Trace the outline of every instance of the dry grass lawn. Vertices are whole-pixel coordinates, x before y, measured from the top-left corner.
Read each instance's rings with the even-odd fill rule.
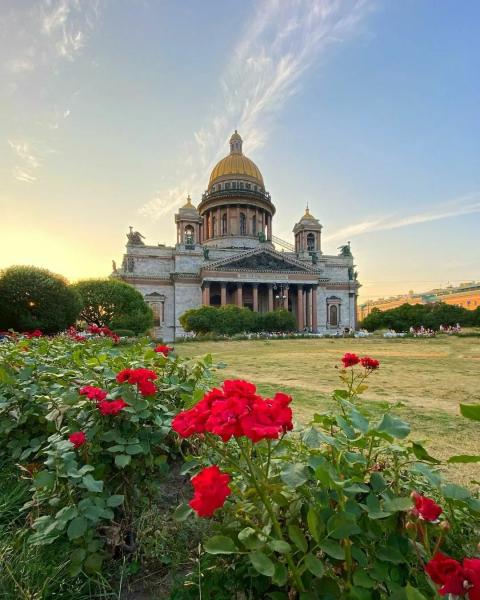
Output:
[[[394,412],[411,423],[413,439],[425,441],[432,454],[443,459],[457,453],[480,454],[480,425],[459,416],[459,402],[480,402],[479,376],[480,372],[480,338],[440,337],[431,339],[385,339],[381,338],[210,342],[190,342],[176,345],[179,355],[193,357],[211,353],[215,360],[226,364],[226,368],[218,372],[219,379],[244,378],[254,382],[262,393],[269,394],[278,389],[293,395],[295,416],[305,423],[314,412],[324,410],[330,403],[329,395],[338,384],[337,366],[342,355],[347,351],[374,357],[381,361],[381,369],[370,377],[370,385],[363,398],[370,408],[382,410],[382,403],[402,403]],[[466,484],[472,479],[480,480],[480,463],[468,465],[456,465],[449,468],[449,477]]]

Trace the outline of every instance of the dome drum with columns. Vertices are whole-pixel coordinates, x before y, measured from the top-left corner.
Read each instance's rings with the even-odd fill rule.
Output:
[[[230,153],[216,164],[212,171],[207,189],[196,208],[189,196],[175,215],[177,240],[174,248],[163,245],[151,246],[144,244],[139,233],[130,231],[121,269],[114,268],[113,276],[127,281],[141,291],[154,312],[154,334],[168,342],[184,334],[178,318],[187,310],[204,304],[215,306],[233,304],[262,312],[282,308],[295,314],[299,330],[315,333],[338,331],[355,327],[358,284],[349,245],[342,246],[339,254],[327,255],[322,252],[321,243],[322,226],[308,208],[293,228],[295,244],[284,242],[273,235],[272,223],[275,211],[270,195],[266,192],[263,177],[256,164],[243,154],[243,141],[236,130],[230,139]]]

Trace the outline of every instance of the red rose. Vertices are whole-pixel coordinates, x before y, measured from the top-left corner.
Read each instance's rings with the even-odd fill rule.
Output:
[[[367,356],[360,358],[360,362],[364,368],[371,370],[373,370],[378,369],[380,364],[378,360],[372,358]]]
[[[345,368],[351,367],[357,365],[360,361],[360,359],[356,354],[352,353],[345,353],[341,360]]]
[[[434,583],[442,586],[438,592],[442,595],[450,594],[463,596],[465,592],[464,582],[466,581],[466,574],[461,564],[457,561],[447,556],[438,551],[427,564],[425,570]]]
[[[79,394],[87,396],[87,398],[91,400],[100,401],[105,400],[108,392],[97,387],[93,386],[84,386],[79,390]]]
[[[154,383],[150,381],[145,379],[138,382],[137,387],[140,392],[143,396],[150,396],[155,394],[157,390],[157,389]]]
[[[197,513],[201,517],[210,517],[218,508],[222,507],[227,497],[231,494],[231,490],[228,485],[231,479],[229,475],[221,472],[217,465],[205,468],[190,480],[194,488],[194,496],[189,504]]]
[[[208,432],[220,436],[225,443],[232,437],[248,437],[255,443],[263,439],[276,439],[283,433],[292,429],[292,412],[289,405],[293,398],[284,394],[278,393],[271,399],[265,399],[257,394],[255,386],[249,382],[238,380],[230,380],[224,382],[221,389],[214,389],[204,396],[202,400],[189,410],[181,412],[173,419],[172,428],[183,437]]]
[[[86,435],[85,433],[80,431],[81,432],[75,432],[71,434],[70,435],[68,439],[73,444],[76,449],[86,443]]]
[[[34,330],[25,334],[25,337],[29,338],[29,339],[42,337],[43,335],[42,331],[38,329]]]
[[[156,386],[151,382],[157,379],[157,375],[153,370],[142,368],[138,368],[136,369],[124,369],[117,374],[116,379],[118,383],[128,383],[133,385],[136,384],[139,391],[143,396],[149,396],[155,394],[157,390]]]
[[[480,600],[480,559],[463,559],[463,568],[469,584],[468,589],[467,595],[469,600]]]
[[[441,513],[443,512],[443,509],[433,500],[415,492],[412,495],[414,501],[415,507],[419,514],[422,519],[426,521],[436,521]]]
[[[115,415],[122,411],[124,407],[129,406],[123,399],[119,398],[120,399],[110,401],[106,400],[101,400],[103,401],[98,402],[98,408],[103,416],[108,415]]]
[[[170,352],[173,352],[174,348],[167,345],[159,345],[154,348],[154,352],[162,354],[167,357],[168,356]]]

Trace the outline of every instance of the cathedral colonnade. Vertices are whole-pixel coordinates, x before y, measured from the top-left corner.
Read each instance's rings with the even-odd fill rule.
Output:
[[[205,280],[202,286],[202,304],[208,306],[216,306],[235,305],[242,308],[249,308],[255,312],[269,312],[280,309],[287,310],[295,314],[298,331],[306,329],[313,332],[318,332],[317,284],[290,284],[269,282],[267,283],[228,281],[211,281]]]

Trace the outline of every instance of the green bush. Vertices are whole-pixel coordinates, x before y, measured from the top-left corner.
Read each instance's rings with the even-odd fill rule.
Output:
[[[141,293],[132,286],[124,282],[112,279],[91,279],[78,282],[74,287],[82,299],[83,307],[80,313],[80,317],[90,324],[95,324],[99,326],[107,326],[113,329],[125,329],[130,330],[137,334],[143,334],[153,326],[153,317],[152,310],[145,301]]]
[[[181,407],[202,395],[209,377],[211,357],[195,362],[183,360],[171,352],[168,357],[154,351],[145,338],[120,349],[108,337],[95,337],[82,342],[63,336],[0,343],[0,460],[3,466],[18,471],[27,483],[28,493],[22,508],[29,545],[51,547],[52,543],[64,557],[64,563],[72,576],[100,571],[108,554],[122,554],[135,540],[136,511],[149,502],[162,484],[162,477],[168,468],[168,463],[177,455],[177,446],[170,433],[171,418]],[[127,381],[132,369],[138,374],[136,385]]]
[[[452,326],[458,323],[462,326],[474,326],[480,324],[480,310],[470,311],[464,308],[439,302],[432,304],[416,304],[414,305],[406,303],[396,308],[384,311],[374,308],[370,314],[361,322],[361,326],[369,331],[373,331],[383,329],[393,329],[397,331],[406,331],[413,327],[418,327],[422,326],[436,330],[442,325],[448,326]]]
[[[81,298],[62,276],[52,273],[48,270],[30,266],[13,266],[0,273],[0,329],[11,329],[22,331],[39,329],[45,333],[52,334],[63,330],[75,323],[81,308]]]
[[[271,331],[277,331],[288,332],[296,329],[294,314],[284,310],[265,313],[256,313],[247,308],[240,308],[234,305],[227,305],[219,307],[204,306],[186,311],[180,318],[180,322],[185,331],[191,331],[203,335],[210,334],[231,336],[246,332]]]

